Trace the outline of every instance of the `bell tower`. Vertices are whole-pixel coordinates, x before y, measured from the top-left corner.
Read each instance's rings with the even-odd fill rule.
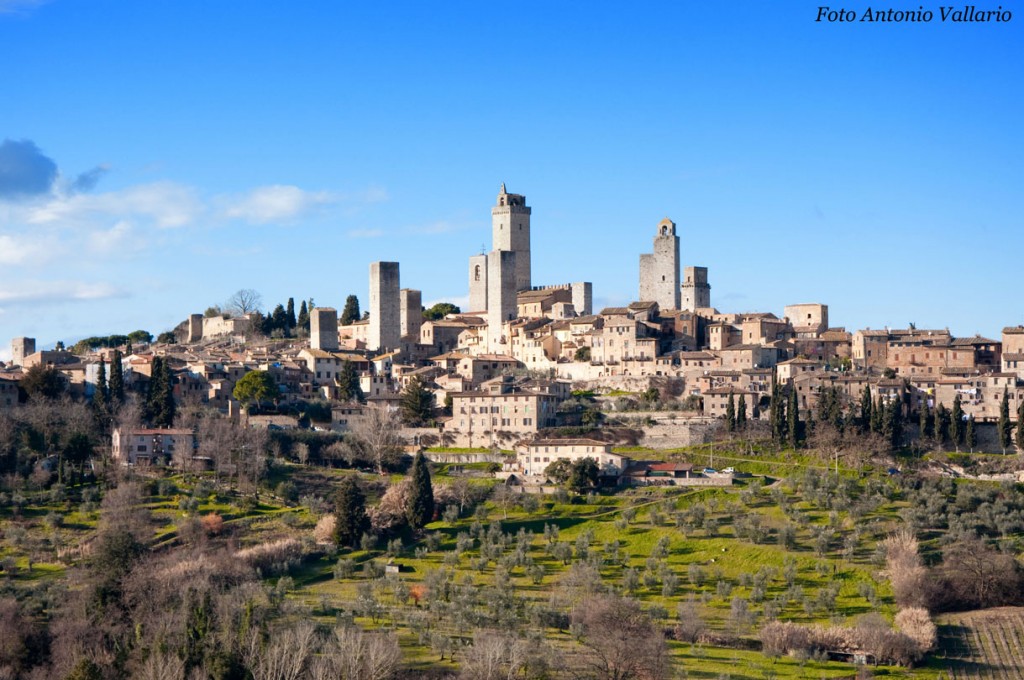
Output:
[[[502,183],[497,197],[496,204],[492,209],[492,246],[495,251],[510,251],[515,253],[515,287],[517,291],[527,290],[531,289],[530,222],[532,209],[525,204],[525,196],[508,193],[504,183]]]

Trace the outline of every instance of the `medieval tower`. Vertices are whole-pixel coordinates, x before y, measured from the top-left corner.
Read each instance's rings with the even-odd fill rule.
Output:
[[[369,325],[367,343],[367,349],[373,351],[384,351],[398,349],[401,331],[399,262],[372,262],[370,266],[369,293]]]
[[[492,237],[493,249],[497,251],[510,251],[515,253],[515,291],[531,290],[530,220],[532,211],[525,203],[525,196],[507,193],[503,182],[497,197],[496,205],[492,208]]]
[[[710,295],[710,286],[708,282],[708,267],[685,267],[684,272],[684,280],[681,293],[681,309],[692,312],[700,308],[711,308]]]
[[[676,234],[676,224],[666,217],[658,225],[654,243],[653,253],[640,255],[640,274],[639,297],[641,301],[656,301],[661,309],[680,309],[680,259],[679,238]]]
[[[310,324],[310,343],[312,350],[337,351],[339,347],[338,326],[338,315],[336,309],[327,307],[314,307],[309,314]]]

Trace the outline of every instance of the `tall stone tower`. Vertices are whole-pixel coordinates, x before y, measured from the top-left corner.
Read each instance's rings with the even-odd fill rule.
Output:
[[[515,289],[518,291],[531,289],[530,222],[532,209],[525,204],[525,196],[507,193],[503,182],[496,200],[496,204],[492,209],[492,241],[494,251],[510,251],[515,253]]]
[[[488,309],[487,302],[487,279],[488,273],[487,254],[480,254],[469,258],[469,289],[470,293],[469,312],[484,312]]]
[[[418,343],[423,319],[422,296],[421,291],[412,289],[400,289],[400,337],[413,336]]]
[[[401,334],[399,262],[372,262],[370,266],[369,295],[369,323],[367,349],[373,351],[384,351],[398,348]]]
[[[195,343],[202,340],[203,330],[203,314],[191,314],[188,319],[187,334],[187,343]]]
[[[11,343],[12,349],[12,364],[19,366],[24,366],[24,361],[27,356],[35,353],[36,342],[35,338],[19,337],[12,339]]]
[[[710,296],[710,286],[708,282],[708,267],[685,267],[684,272],[684,279],[681,292],[681,310],[694,311],[699,308],[706,308],[711,307]]]
[[[338,315],[336,309],[316,307],[309,312],[310,324],[310,340],[311,348],[327,351],[335,351],[339,349],[338,326]]]
[[[654,253],[640,255],[640,271],[639,300],[644,301],[656,301],[662,310],[680,309],[680,273],[679,238],[676,234],[676,224],[666,217],[658,224],[657,233],[654,239]]]
[[[500,353],[505,348],[501,342],[504,322],[515,319],[517,311],[516,274],[517,254],[512,251],[495,250],[487,255],[488,269],[488,306],[487,311],[488,339],[488,350],[493,353]]]

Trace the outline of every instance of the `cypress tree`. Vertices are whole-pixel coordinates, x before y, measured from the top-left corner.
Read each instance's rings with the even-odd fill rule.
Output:
[[[861,400],[860,415],[860,425],[862,432],[866,432],[871,429],[872,417],[872,403],[870,386],[865,385]]]
[[[937,408],[935,417],[936,423],[936,437],[940,444],[944,444],[950,439],[951,420],[950,415],[944,404],[940,403]]]
[[[790,384],[789,402],[787,408],[787,429],[791,446],[795,449],[798,448],[801,440],[798,399],[796,385]]]
[[[161,389],[160,384],[163,378],[163,373],[162,369],[163,361],[162,357],[156,356],[152,359],[150,377],[147,388],[146,398],[142,408],[142,418],[153,426],[160,409],[160,394]]]
[[[734,432],[736,428],[736,412],[734,398],[733,394],[730,392],[727,403],[725,417],[727,429],[730,432]]]
[[[997,427],[999,435],[1002,451],[1005,455],[1007,448],[1012,444],[1011,431],[1012,426],[1009,415],[1009,407],[1008,392],[1004,387]]]
[[[297,321],[295,312],[294,299],[289,296],[286,307],[286,322],[288,331],[292,331],[297,326]]]
[[[97,372],[96,388],[93,397],[93,403],[97,410],[101,412],[106,410],[109,399],[109,391],[107,377],[105,360],[101,357]]]
[[[966,423],[965,432],[965,444],[973,454],[973,450],[977,444],[977,436],[975,428],[975,422],[973,416],[969,416]]]
[[[132,356],[134,353],[132,342],[129,338],[126,343],[125,354],[127,356]]]
[[[884,433],[893,449],[899,448],[902,442],[902,405],[900,400],[894,398],[887,406],[885,414],[884,429]]]
[[[413,463],[411,473],[411,485],[407,517],[410,527],[415,531],[420,530],[433,519],[434,511],[434,504],[432,484],[428,464],[422,452],[418,452]]]
[[[1024,453],[1024,400],[1017,409],[1017,416],[1015,438],[1015,443],[1019,453]]]
[[[354,475],[346,475],[341,482],[335,496],[335,540],[340,545],[354,547],[358,545],[363,534],[368,530],[370,525],[365,506],[365,497]]]
[[[737,406],[736,417],[736,429],[741,431],[745,429],[747,417],[746,413],[747,409],[745,399],[745,395],[740,394]]]
[[[350,325],[355,321],[360,319],[360,310],[357,296],[353,295],[349,295],[346,300],[340,320],[342,325]]]
[[[176,406],[173,393],[173,377],[169,362],[165,360],[162,367],[163,376],[161,382],[161,387],[159,407],[159,421],[161,426],[166,427],[172,427],[176,416]]]
[[[419,376],[414,376],[400,396],[400,408],[403,419],[408,423],[418,425],[429,420],[433,414],[434,400],[434,394],[423,383]]]
[[[309,330],[309,314],[306,301],[302,299],[296,323],[297,327],[301,329]]]
[[[923,439],[927,438],[930,439],[934,437],[935,431],[935,417],[927,402],[927,399],[923,400],[919,410],[919,419],[920,437]]]
[[[872,432],[879,434],[883,433],[885,409],[880,395],[872,408],[871,413],[870,428]]]
[[[123,375],[122,356],[120,350],[115,349],[112,355],[111,361],[110,376],[108,386],[110,400],[115,408],[124,401],[124,388]]]
[[[963,443],[964,433],[963,411],[961,404],[961,397],[958,393],[955,398],[951,415],[950,430],[950,436],[955,446],[957,451],[959,451],[959,445]]]
[[[361,389],[359,377],[352,363],[348,360],[343,360],[341,368],[336,377],[335,381],[339,389],[339,399],[343,401],[357,401],[361,403],[365,402],[365,397]]]
[[[287,333],[287,316],[283,305],[278,304],[273,310],[270,316],[270,320],[271,330],[280,330]]]

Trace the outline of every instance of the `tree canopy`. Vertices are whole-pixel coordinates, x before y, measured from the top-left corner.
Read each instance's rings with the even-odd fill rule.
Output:
[[[418,530],[422,528],[433,519],[435,509],[434,505],[433,490],[428,463],[421,451],[414,458],[411,474],[411,485],[407,515],[410,527],[414,530]]]
[[[280,393],[277,383],[273,376],[267,371],[254,370],[247,373],[237,382],[233,391],[234,398],[244,404],[256,405],[260,402],[270,400],[276,400]]]
[[[350,325],[355,321],[360,320],[360,310],[358,298],[354,295],[349,295],[346,300],[340,319],[341,325]]]
[[[420,425],[430,420],[433,416],[434,400],[434,394],[423,383],[419,376],[414,376],[401,394],[400,405],[403,420],[412,425]]]
[[[358,545],[362,536],[370,527],[370,522],[366,512],[365,503],[365,497],[355,477],[347,474],[343,479],[339,486],[335,496],[335,539],[339,545],[354,547]]]
[[[461,311],[459,307],[451,303],[445,302],[440,302],[423,311],[423,316],[424,320],[437,320],[442,319],[449,314],[457,314]]]

